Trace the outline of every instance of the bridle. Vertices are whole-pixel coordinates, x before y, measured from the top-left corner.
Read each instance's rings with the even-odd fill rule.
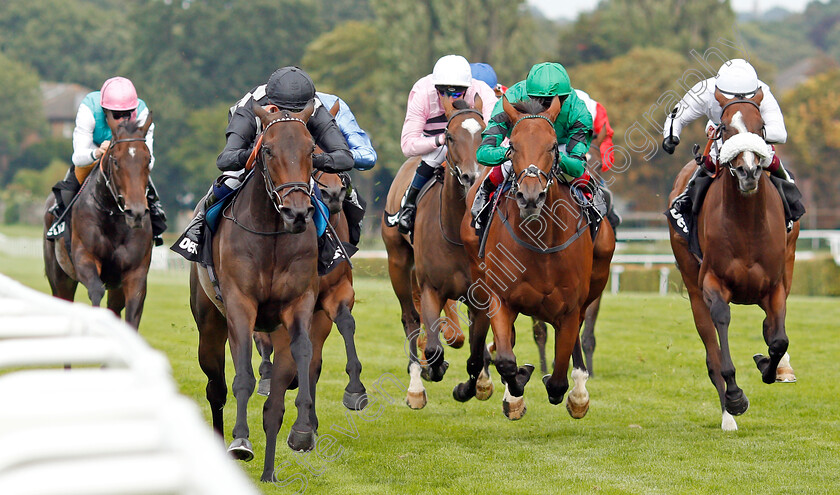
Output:
[[[760,106],[755,101],[742,97],[734,98],[726,103],[722,108],[721,113],[721,122],[716,131],[713,140],[720,140],[723,144],[723,135],[727,127],[722,118],[727,108],[733,105],[740,104],[749,104],[753,106],[760,112]],[[763,120],[759,135],[764,139],[766,139],[766,129]],[[730,174],[734,176],[735,174],[731,162],[724,163],[725,164]]]
[[[559,161],[559,146],[556,141],[552,149],[553,159],[553,165],[548,173],[543,172],[536,165],[531,164],[525,169],[518,173],[514,178],[509,195],[514,194],[518,191],[522,180],[526,178],[535,177],[539,180],[541,185],[545,179],[545,185],[542,191],[543,194],[547,194],[548,190],[554,183],[555,179],[558,179],[555,172],[555,166]],[[550,126],[553,134],[554,130],[554,125],[550,119],[543,115],[535,114],[533,115],[526,115],[517,120],[511,129],[511,135],[518,124],[524,120],[538,118],[545,120]],[[506,153],[505,158],[510,160],[510,155],[514,152],[511,146]]]
[[[446,159],[448,172],[454,176],[460,185],[464,188],[465,192],[470,186],[464,183],[462,179],[463,173],[459,166],[451,159],[451,147],[447,146]],[[468,108],[459,110],[449,117],[445,130],[445,142],[449,143],[452,139],[452,135],[449,131],[449,127],[451,123],[457,116],[469,113],[477,114],[483,121],[483,114],[479,111],[473,108]]]
[[[111,178],[111,164],[116,162],[116,158],[113,157],[111,151],[116,143],[133,142],[146,142],[145,137],[138,137],[134,138],[125,138],[112,141],[100,160],[100,170],[104,179],[106,187],[113,198],[117,207],[121,213],[125,213],[125,201],[124,197],[119,191]],[[106,160],[106,155],[108,162],[107,172],[103,164]]]
[[[294,181],[288,182],[275,186],[268,171],[264,155],[265,145],[262,143],[260,151],[260,170],[264,178],[265,187],[275,209],[279,214],[283,208],[285,198],[296,191],[303,192],[309,198],[312,193],[311,184],[307,182]],[[306,126],[306,122],[299,118],[287,115],[269,122],[262,131],[263,136],[272,125],[279,123],[292,122],[296,122]],[[286,191],[281,194],[284,189]]]

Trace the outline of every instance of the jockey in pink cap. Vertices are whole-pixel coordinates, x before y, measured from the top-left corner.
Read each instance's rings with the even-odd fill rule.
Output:
[[[482,111],[485,120],[488,122],[497,99],[492,89],[483,82],[472,78],[470,65],[464,57],[457,55],[447,55],[437,60],[432,73],[418,80],[409,92],[406,115],[401,134],[401,148],[406,157],[423,156],[414,177],[403,199],[398,218],[398,231],[406,234],[412,230],[417,197],[421,189],[445,160],[447,148],[444,137],[447,120],[444,114],[443,99],[453,100],[462,98],[471,103],[478,94],[481,98],[483,106]]]
[[[53,187],[57,200],[55,213],[58,218],[81,187],[79,177],[84,177],[109,147],[111,143],[112,134],[107,122],[106,111],[116,120],[125,119],[136,120],[141,127],[149,116],[149,110],[144,101],[138,98],[135,87],[129,79],[117,76],[109,79],[104,82],[100,91],[95,91],[87,94],[81,103],[77,112],[73,137],[72,165],[65,178]],[[165,213],[150,177],[147,193],[155,245],[162,245],[161,233],[166,230]],[[150,169],[154,166],[153,139],[155,125],[151,124],[145,141],[151,155]]]

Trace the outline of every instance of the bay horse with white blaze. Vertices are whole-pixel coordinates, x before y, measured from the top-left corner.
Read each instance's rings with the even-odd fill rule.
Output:
[[[480,170],[475,155],[485,125],[481,111],[484,102],[477,96],[471,107],[465,100],[457,100],[454,104],[444,99],[444,114],[448,121],[444,132],[447,152],[442,181],[433,179],[418,199],[413,242],[387,222],[387,213],[383,216],[382,235],[387,250],[390,280],[402,308],[402,322],[408,346],[410,383],[407,392],[406,403],[413,409],[423,408],[427,402],[426,392],[421,379],[441,381],[448,367],[439,334],[442,330],[447,343],[454,346],[460,334],[458,314],[453,316],[453,300],[464,298],[470,285],[469,265],[460,236],[460,224],[467,211],[466,192],[477,180]],[[417,166],[419,156],[405,161],[390,187],[385,210],[396,211]],[[442,309],[448,317],[440,318]],[[426,327],[423,333],[420,322]]]
[[[191,309],[199,331],[199,362],[208,379],[207,394],[215,430],[224,436],[223,412],[227,391],[225,380],[225,342],[229,339],[235,370],[233,392],[237,402],[236,422],[233,429],[233,440],[228,450],[243,461],[253,458],[247,419],[247,406],[256,384],[252,364],[252,333],[255,328],[270,333],[275,355],[272,372],[271,393],[263,408],[263,426],[266,436],[266,448],[262,481],[272,481],[276,441],[285,410],[285,392],[297,374],[299,390],[295,402],[299,414],[289,433],[288,444],[295,452],[313,449],[316,419],[309,371],[313,351],[309,335],[319,284],[317,269],[317,236],[312,218],[314,211],[310,198],[310,178],[315,144],[305,124],[315,111],[313,101],[303,111],[296,113],[285,111],[269,113],[254,103],[253,108],[264,129],[253,173],[224,211],[213,240],[213,259],[223,302],[216,299],[206,268],[193,264],[190,273]]]
[[[721,120],[723,145],[720,152],[721,168],[710,185],[699,214],[697,225],[702,262],[692,254],[685,239],[669,224],[671,245],[690,299],[695,324],[706,349],[706,363],[709,376],[719,395],[723,430],[737,430],[734,417],[747,411],[749,401],[735,380],[735,369],[729,350],[730,304],[756,304],[764,310],[763,334],[770,356],[753,356],[765,383],[774,383],[789,344],[785,329],[786,299],[790,291],[799,223],[795,223],[790,233],[786,235],[785,214],[781,198],[763,169],[769,161],[769,152],[761,134],[764,125],[759,108],[763,95],[760,89],[752,98],[727,99],[717,91],[715,96],[723,109]],[[692,160],[679,174],[669,198],[671,202],[684,188],[696,165]]]
[[[46,273],[53,295],[72,302],[78,283],[82,283],[87,289],[92,305],[99,307],[107,289],[107,307],[119,317],[125,308],[125,321],[136,329],[140,324],[147,288],[147,276],[151,260],[152,244],[152,232],[146,190],[149,179],[151,155],[144,138],[152,122],[151,113],[141,127],[134,121],[113,119],[109,111],[105,114],[113,137],[110,145],[85,180],[71,208],[72,212],[69,223],[71,232],[70,253],[63,237],[48,240],[47,231],[56,219],[50,211],[56,200],[51,193],[46,202],[45,224],[43,250]]]
[[[529,100],[513,106],[503,97],[503,109],[512,125],[509,156],[513,167],[513,184],[507,196],[499,199],[498,220],[490,224],[487,234],[485,258],[478,258],[479,242],[467,217],[461,225],[461,234],[470,257],[473,285],[482,291],[486,309],[492,326],[496,351],[495,365],[506,387],[502,406],[505,416],[514,421],[525,414],[524,389],[534,369],[532,365],[517,366],[513,348],[515,337],[513,324],[517,315],[521,313],[549,322],[555,329],[554,371],[542,378],[551,404],[560,404],[569,386],[567,375],[570,357],[573,361],[572,377],[575,383],[566,403],[567,409],[573,418],[582,418],[588,410],[590,397],[584,385],[588,376],[581,350],[579,331],[587,306],[600,296],[609,274],[609,265],[615,245],[614,233],[606,221],[593,241],[591,227],[574,198],[569,184],[560,180],[555,170],[560,154],[553,124],[561,110],[562,102],[556,96],[546,111],[538,101]],[[458,400],[466,400],[474,395],[482,363],[486,330],[476,325],[470,336],[471,355],[467,363],[469,381],[457,385],[453,393]],[[537,233],[525,228],[527,224],[539,220],[542,226]],[[468,202],[476,194],[473,187]]]

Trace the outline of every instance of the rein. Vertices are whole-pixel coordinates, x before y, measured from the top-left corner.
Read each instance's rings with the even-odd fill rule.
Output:
[[[111,194],[120,212],[124,214],[125,210],[125,201],[123,196],[117,191],[116,186],[112,181],[109,173],[111,169],[110,162],[114,160],[112,156],[111,151],[116,143],[147,141],[144,136],[143,138],[138,137],[136,138],[125,138],[112,141],[106,151],[100,159],[99,163],[99,167],[105,182],[106,187]],[[108,173],[103,164],[105,162],[106,155],[109,161]],[[109,214],[114,214],[112,211],[108,210]]]

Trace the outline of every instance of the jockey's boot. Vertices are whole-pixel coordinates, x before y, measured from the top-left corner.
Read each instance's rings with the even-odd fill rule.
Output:
[[[56,218],[60,217],[64,212],[69,204],[79,191],[81,186],[76,177],[74,167],[72,164],[64,179],[56,183],[52,188],[56,197],[56,203],[50,210]]]
[[[414,219],[416,211],[416,201],[421,188],[416,187],[412,184],[410,185],[403,198],[399,212],[399,216],[397,226],[399,232],[403,234],[407,234],[412,231],[414,224]]]
[[[694,171],[691,177],[687,183],[683,191],[673,200],[671,207],[682,214],[686,214],[691,211],[692,206],[689,194],[689,191],[694,184],[695,180],[701,173],[701,167],[698,166]]]
[[[416,202],[420,191],[423,187],[433,176],[435,168],[424,161],[420,161],[412,181],[403,198],[401,204],[397,226],[399,232],[403,234],[407,234],[412,231],[414,224],[414,219],[416,211]]]
[[[486,205],[490,195],[496,188],[489,175],[482,181],[482,182],[477,191],[471,208],[472,220],[472,226],[478,229],[480,228],[479,221],[479,216]]]
[[[161,203],[155,187],[150,176],[147,191],[147,199],[149,207],[151,220],[154,245],[159,246],[163,244],[163,240],[161,234],[167,229],[166,220],[166,215]]]
[[[787,171],[779,158],[777,154],[774,154],[770,164],[766,169],[774,176],[780,178],[792,184],[795,183],[793,178]]]

